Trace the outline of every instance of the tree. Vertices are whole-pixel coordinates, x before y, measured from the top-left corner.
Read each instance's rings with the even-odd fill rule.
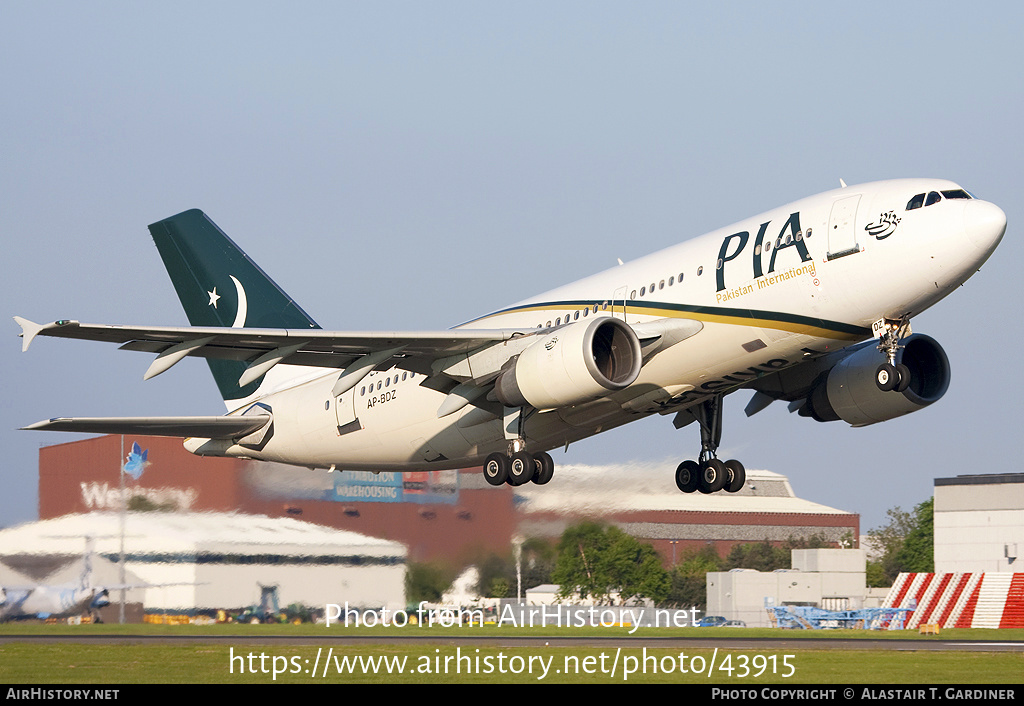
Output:
[[[670,578],[671,582],[670,591],[663,605],[682,608],[697,607],[704,612],[707,602],[707,586],[706,575],[710,572],[722,571],[726,565],[714,546],[709,544],[698,550],[689,550],[683,553],[681,559],[673,569]]]
[[[670,584],[667,572],[662,568],[660,557],[651,545],[642,543],[613,526],[606,527],[592,522],[584,522],[569,527],[563,534],[558,547],[558,556],[551,579],[561,585],[559,596],[564,598],[579,590],[581,597],[593,597],[600,601],[608,601],[613,593],[618,593],[623,602],[633,598],[649,598],[657,602],[663,600],[668,594]]]
[[[764,572],[769,572],[782,568],[791,568],[791,553],[789,548],[774,546],[766,539],[761,542],[740,544],[733,546],[726,558],[726,570],[737,568],[752,569]]]
[[[405,577],[406,595],[409,602],[415,604],[421,601],[438,602],[445,590],[449,588],[455,578],[455,573],[450,567],[436,563],[408,563]]]
[[[869,587],[891,586],[900,572],[930,572],[934,570],[933,527],[933,499],[929,498],[915,507],[913,513],[904,512],[899,506],[886,511],[890,522],[881,527],[868,531],[871,544],[878,557],[868,562],[867,579]]]
[[[552,575],[557,557],[557,548],[549,541],[542,538],[527,538],[521,547],[522,577],[524,591],[540,585],[552,583]]]
[[[476,589],[480,596],[495,598],[507,598],[511,592],[514,596],[515,578],[515,566],[510,557],[490,553],[479,557],[472,562],[477,568],[479,579]]]
[[[934,551],[933,498],[930,498],[915,507],[914,514],[914,525],[908,533],[898,554],[896,560],[902,571],[924,573],[934,572]]]

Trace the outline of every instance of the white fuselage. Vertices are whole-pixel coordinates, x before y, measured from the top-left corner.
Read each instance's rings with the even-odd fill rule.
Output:
[[[754,378],[869,338],[871,324],[879,319],[914,316],[942,299],[971,276],[989,256],[1001,238],[1006,218],[996,206],[976,199],[955,198],[907,211],[908,201],[917,194],[961,189],[952,182],[930,179],[906,179],[851,186],[806,198],[523,301],[467,323],[458,328],[520,328],[526,334],[543,333],[597,316],[615,316],[634,326],[659,320],[690,319],[704,324],[699,333],[646,357],[638,379],[626,388],[582,404],[532,412],[525,419],[524,436],[531,451],[549,450],[653,413],[674,412],[708,396],[730,392]],[[479,466],[489,453],[506,450],[507,436],[503,418],[470,404],[453,414],[437,416],[448,394],[422,385],[427,376],[394,369],[373,373],[339,398],[331,395],[339,370],[303,369],[282,365],[270,371],[255,398],[273,410],[273,434],[259,450],[230,444],[215,453],[325,468],[364,470],[430,470]],[[185,446],[196,453],[210,453],[211,441],[188,439]],[[1003,228],[991,227],[1001,216]]]
[[[89,610],[97,596],[97,590],[91,587],[71,586],[40,586],[35,588],[20,590],[16,589],[5,591],[4,601],[0,606],[0,621],[29,617],[57,617],[82,614]]]

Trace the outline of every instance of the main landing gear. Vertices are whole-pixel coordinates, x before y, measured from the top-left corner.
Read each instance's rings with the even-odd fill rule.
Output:
[[[880,337],[878,349],[886,355],[887,361],[878,367],[876,371],[876,386],[883,391],[892,391],[903,392],[909,387],[911,380],[911,374],[909,368],[905,365],[896,363],[896,356],[899,349],[903,347],[899,343],[901,338],[910,334],[910,325],[907,316],[897,320],[884,319],[874,324],[873,329]]]
[[[488,456],[483,467],[484,476],[489,484],[496,486],[506,483],[513,486],[519,486],[531,481],[536,484],[543,485],[550,481],[554,472],[554,463],[552,457],[546,452],[531,454],[521,448],[515,449],[522,444],[512,443],[508,453],[494,453]]]
[[[531,454],[527,452],[524,429],[525,420],[530,410],[526,407],[515,408],[505,407],[504,412],[504,421],[505,437],[508,442],[507,453],[494,453],[488,456],[483,467],[483,474],[489,484],[496,486],[506,483],[513,486],[519,486],[531,481],[536,484],[543,485],[550,481],[554,472],[554,463],[550,455],[545,452]]]
[[[699,424],[701,432],[701,452],[698,461],[688,460],[681,462],[676,470],[675,478],[677,487],[684,493],[691,493],[697,491],[707,494],[724,490],[731,493],[735,493],[742,489],[745,483],[745,467],[737,460],[720,461],[717,457],[716,452],[721,440],[722,428],[722,396],[718,395],[701,403],[693,412]]]

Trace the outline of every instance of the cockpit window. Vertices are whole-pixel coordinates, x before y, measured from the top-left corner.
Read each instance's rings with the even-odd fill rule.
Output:
[[[943,199],[969,199],[976,198],[964,189],[952,189],[939,192],[935,191],[928,192],[927,195],[923,193],[915,195],[907,204],[906,210],[912,210],[920,208],[923,206],[929,206],[939,202]]]
[[[954,190],[945,190],[941,192],[943,197],[947,199],[972,199],[971,195],[966,191],[962,189],[956,189]]]

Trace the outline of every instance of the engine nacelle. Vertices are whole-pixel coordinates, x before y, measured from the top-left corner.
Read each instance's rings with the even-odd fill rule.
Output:
[[[631,327],[619,319],[603,316],[585,322],[573,323],[541,337],[509,362],[495,383],[495,396],[507,407],[532,406],[539,409],[549,409],[573,405],[592,400],[632,384],[638,377],[642,363],[641,347],[637,336]]]
[[[869,342],[843,358],[820,379],[813,389],[800,413],[820,421],[844,420],[853,426],[863,426],[892,419],[926,407],[941,398],[948,388],[950,377],[949,363],[945,352],[935,340],[925,335],[913,334],[905,339],[896,357],[896,362],[908,366],[911,377],[909,388],[902,392],[880,390],[875,381],[876,370],[886,359],[874,342]]]

